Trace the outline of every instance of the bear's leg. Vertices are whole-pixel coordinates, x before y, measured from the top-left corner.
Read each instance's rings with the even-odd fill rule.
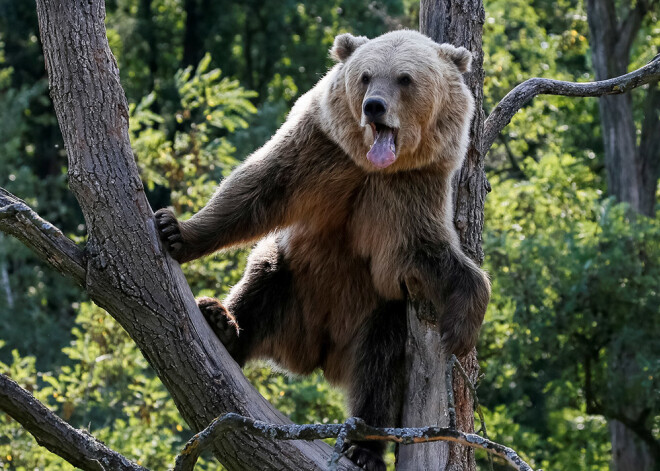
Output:
[[[231,355],[241,367],[251,358],[253,353],[263,344],[280,333],[287,316],[294,307],[292,275],[277,246],[277,240],[273,237],[262,240],[253,250],[248,260],[247,266],[241,280],[231,291],[222,304],[214,298],[199,298],[198,303],[199,308],[212,329],[223,343]]]
[[[406,301],[387,301],[382,303],[370,317],[366,324],[361,328],[357,338],[357,349],[355,354],[349,396],[351,415],[363,419],[367,424],[377,427],[394,427],[399,425],[404,376],[404,352],[406,336]],[[377,471],[386,470],[382,457],[386,445],[379,441],[350,442],[346,455],[363,469]]]
[[[443,335],[443,340],[445,351],[461,356],[467,354],[475,346],[490,297],[490,282],[485,272],[483,271],[457,247],[439,243],[428,243],[420,246],[414,254],[408,273],[404,277],[410,289],[411,283],[418,292],[417,297],[431,300],[439,317],[440,330]]]

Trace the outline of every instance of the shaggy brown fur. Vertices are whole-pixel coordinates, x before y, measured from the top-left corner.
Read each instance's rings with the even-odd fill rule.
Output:
[[[176,260],[185,262],[227,247],[262,239],[250,255],[245,274],[222,304],[210,297],[199,300],[199,306],[231,354],[241,365],[253,358],[270,358],[295,373],[306,374],[321,366],[328,380],[347,388],[352,414],[376,426],[394,426],[399,409],[405,329],[404,282],[413,280],[437,308],[446,349],[461,355],[474,347],[491,291],[487,277],[461,250],[452,219],[451,183],[454,172],[461,166],[466,150],[474,102],[460,75],[469,68],[471,56],[467,50],[437,43],[414,31],[396,31],[371,40],[346,34],[337,37],[331,54],[339,63],[310,91],[300,98],[276,135],[224,180],[207,206],[189,220],[180,223],[168,209],[156,212],[161,237]],[[360,443],[349,448],[348,455],[366,469],[383,469],[381,444]]]

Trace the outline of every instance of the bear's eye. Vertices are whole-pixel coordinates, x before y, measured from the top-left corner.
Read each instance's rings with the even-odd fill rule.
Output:
[[[412,80],[410,76],[406,74],[399,77],[398,80],[399,85],[406,86],[410,85],[412,82]]]
[[[368,84],[370,81],[370,77],[367,73],[363,74],[361,78],[361,82],[364,84]]]

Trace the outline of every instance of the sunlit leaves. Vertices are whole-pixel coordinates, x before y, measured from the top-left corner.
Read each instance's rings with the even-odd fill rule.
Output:
[[[235,149],[228,138],[229,134],[248,125],[246,118],[257,110],[250,100],[256,94],[242,88],[237,81],[222,76],[220,69],[209,70],[212,58],[207,54],[196,68],[188,67],[177,72],[174,79],[179,99],[179,107],[173,116],[160,115],[153,111],[157,100],[157,92],[152,92],[130,107],[132,142],[145,183],[152,190],[157,184],[172,190],[172,201],[179,214],[199,210],[209,198],[219,179],[237,165],[237,160],[233,156]]]
[[[517,181],[490,177],[495,190],[489,197],[486,214],[485,249],[488,268],[494,281],[493,296],[483,334],[481,351],[489,389],[483,390],[484,401],[505,404],[511,419],[527,429],[552,436],[553,459],[575,460],[584,469],[607,469],[607,459],[602,459],[603,442],[607,435],[604,423],[592,418],[576,421],[594,407],[606,416],[620,410],[622,403],[650,409],[652,418],[660,409],[657,353],[660,349],[660,221],[632,214],[626,206],[604,199],[592,172],[574,157],[546,155],[539,163],[529,159],[522,164],[528,179]],[[543,462],[548,449],[547,444],[530,454]],[[528,444],[520,442],[520,448],[530,450]],[[620,372],[626,370],[625,381]]]

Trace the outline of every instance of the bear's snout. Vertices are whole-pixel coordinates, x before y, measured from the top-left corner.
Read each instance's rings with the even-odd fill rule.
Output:
[[[387,105],[385,101],[381,98],[370,97],[366,99],[363,104],[363,112],[365,116],[369,122],[374,122],[378,119],[384,116],[387,110]]]

